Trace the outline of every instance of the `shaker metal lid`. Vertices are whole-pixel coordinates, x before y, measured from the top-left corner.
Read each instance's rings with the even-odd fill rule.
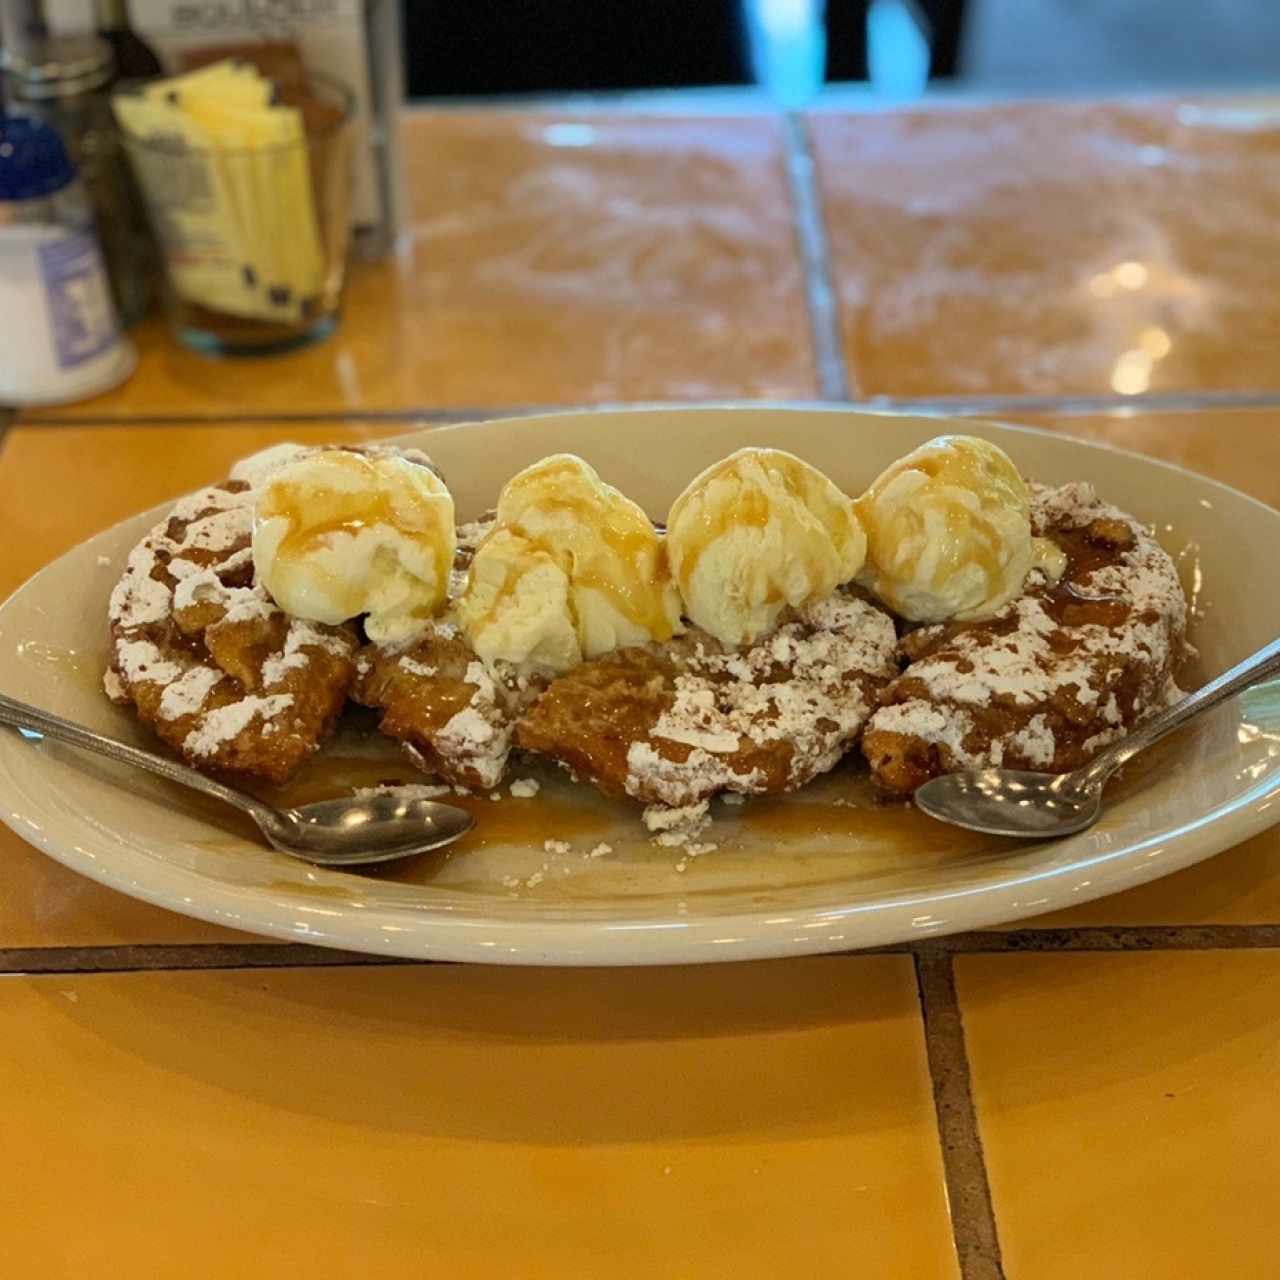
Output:
[[[66,35],[35,38],[22,50],[10,48],[0,50],[0,67],[10,79],[15,93],[24,100],[41,100],[79,95],[101,87],[111,80],[115,71],[115,56],[110,44],[102,38],[89,35]]]
[[[54,128],[38,118],[19,116],[0,116],[0,202],[34,199],[49,195],[64,187],[74,179],[75,172],[61,137]]]

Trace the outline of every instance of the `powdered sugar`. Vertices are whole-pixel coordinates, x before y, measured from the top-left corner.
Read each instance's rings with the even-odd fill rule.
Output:
[[[501,701],[498,688],[488,670],[478,661],[471,661],[466,671],[464,680],[474,688],[469,704],[452,716],[439,733],[435,744],[439,753],[447,759],[458,761],[475,774],[476,784],[486,790],[497,786],[503,777],[515,727]]]
[[[103,689],[108,698],[114,703],[128,703],[128,692],[126,687],[118,674],[114,669],[108,668],[103,675]]]
[[[306,667],[311,660],[307,648],[321,649],[334,654],[347,653],[350,642],[335,634],[321,631],[315,624],[299,619],[293,619],[290,625],[282,652],[267,659],[262,666],[262,678],[264,685],[269,687],[280,682],[288,671]]]
[[[161,697],[159,707],[160,715],[167,719],[176,719],[198,712],[209,694],[223,679],[223,674],[215,668],[195,665],[166,687]]]
[[[1055,738],[1045,715],[1041,714],[1033,717],[1026,726],[1017,732],[1011,739],[1011,746],[1032,765],[1046,768],[1052,763],[1056,748]]]
[[[181,676],[183,668],[175,662],[166,658],[157,645],[148,640],[141,639],[122,643],[117,647],[115,656],[117,668],[127,683],[132,684],[145,682],[165,685]]]
[[[645,739],[635,741],[628,747],[626,789],[630,794],[677,807],[720,790],[757,794],[769,785],[768,776],[739,756],[743,749],[782,741],[791,747],[788,783],[797,787],[834,764],[847,749],[872,710],[869,687],[896,674],[896,633],[888,615],[857,597],[838,594],[811,605],[764,640],[743,650],[725,651],[711,639],[692,632],[686,637],[674,682],[674,697]],[[661,745],[665,742],[693,748],[681,757]]]
[[[223,589],[218,574],[243,569],[252,527],[252,492],[212,487],[180,499],[167,519],[153,527],[129,555],[124,574],[111,595],[107,614],[112,624],[123,630],[164,622],[175,608],[192,602],[201,584],[208,590]],[[177,592],[157,576],[162,564],[165,574],[177,584]],[[170,537],[169,529],[179,523],[182,533]]]
[[[404,656],[399,659],[399,666],[410,674],[428,678],[437,675],[437,668],[419,662],[408,656]]]
[[[310,661],[310,655],[295,646],[291,651],[287,646],[284,652],[265,660],[262,669],[263,685],[270,686],[280,683],[289,671],[306,667]]]
[[[219,569],[221,574],[228,575],[241,572],[251,567],[253,562],[253,554],[251,545],[246,545],[219,560]]]
[[[493,703],[496,698],[496,685],[488,669],[479,661],[471,661],[468,665],[464,678],[467,683],[476,686],[475,698],[486,703]]]
[[[206,574],[213,577],[212,571],[205,566],[183,557],[172,557],[166,566],[170,575],[180,583],[185,579],[194,575]]]
[[[703,799],[695,802],[679,806],[649,805],[643,812],[643,821],[647,830],[653,834],[654,843],[666,847],[680,847],[688,844],[691,839],[705,829],[709,822],[709,800]]]
[[[471,561],[477,548],[494,526],[495,518],[490,514],[478,520],[464,523],[457,527],[455,560],[451,570],[448,591],[449,598],[453,600],[462,595],[467,585]]]
[[[501,781],[511,743],[512,727],[494,715],[490,706],[488,716],[476,706],[474,697],[473,703],[457,713],[448,721],[438,735],[437,750],[447,758],[457,760],[475,775],[477,785],[483,789],[494,788]]]
[[[246,532],[252,529],[247,505],[238,505],[192,521],[187,527],[181,546],[188,551],[228,552],[240,549]]]
[[[494,525],[494,516],[490,514],[476,520],[460,524],[457,528],[457,547],[462,550],[473,552]]]
[[[357,788],[351,793],[358,798],[370,798],[378,796],[394,796],[405,799],[438,800],[453,793],[453,788],[445,784],[381,784],[376,786]]]
[[[762,791],[767,783],[765,774],[757,769],[736,771],[732,762],[700,749],[692,750],[683,761],[673,760],[661,754],[648,742],[638,741],[630,744],[627,757],[628,789],[632,794],[655,795],[674,808],[687,804],[691,796],[710,794],[726,788],[751,793]]]
[[[157,564],[153,548],[145,542],[134,549],[129,556],[124,575],[113,590],[109,599],[108,614],[111,621],[122,627],[129,628],[163,622],[171,611],[172,594],[169,587],[151,576]]]
[[[974,727],[971,715],[963,709],[950,707],[945,712],[923,701],[911,700],[883,707],[876,711],[870,722],[870,729],[910,736],[947,748],[957,761],[967,761],[964,744]]]
[[[293,704],[293,696],[289,694],[276,694],[267,696],[248,696],[238,701],[208,712],[187,736],[183,743],[183,750],[193,757],[207,757],[215,755],[221,747],[231,742],[257,719],[269,721]]]
[[[277,611],[262,587],[227,587],[221,580],[219,567],[194,567],[181,577],[173,591],[173,610],[182,610],[203,604],[212,604],[222,610],[229,621],[241,622],[260,617],[266,617]]]
[[[231,469],[230,478],[234,481],[246,483],[253,489],[260,488],[275,470],[311,451],[308,447],[292,443],[281,443],[262,450],[236,463]]]
[[[651,731],[651,736],[682,743],[713,753],[731,753],[738,750],[741,740],[741,733],[725,729],[715,691],[695,678],[679,677],[674,701],[670,709],[664,713]],[[735,657],[729,660],[736,664],[741,661]]]
[[[441,738],[446,747],[456,751],[465,746],[473,749],[482,748],[493,742],[499,733],[498,727],[481,713],[475,705],[469,705],[451,717],[441,732]],[[482,786],[491,786],[495,783],[483,783]]]

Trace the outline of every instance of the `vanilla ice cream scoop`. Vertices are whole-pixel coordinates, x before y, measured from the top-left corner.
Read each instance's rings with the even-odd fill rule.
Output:
[[[913,621],[974,620],[991,616],[1020,591],[1030,570],[1038,564],[1052,577],[1060,576],[1066,562],[1062,552],[1046,540],[1031,537],[1029,490],[1010,458],[997,446],[978,438],[955,435],[934,438],[889,466],[858,501],[857,508],[868,537],[867,565],[862,579],[876,595],[902,616]]]
[[[826,596],[859,573],[867,543],[852,502],[826,475],[792,454],[771,449],[745,447],[699,474],[675,501],[667,519],[667,555],[690,620],[730,646],[750,642],[773,627],[785,607],[798,607]]]
[[[333,625],[364,614],[366,633],[375,643],[390,644],[414,639],[445,600],[456,541],[453,499],[439,476],[427,465],[391,454],[368,456],[341,450],[308,452],[267,475],[255,501],[252,552],[258,577],[282,609],[297,617]]]
[[[496,526],[476,550],[465,591],[457,603],[457,616],[476,653],[486,662],[507,661],[553,675],[615,648],[669,639],[680,626],[679,600],[667,568],[662,539],[642,509],[608,484],[582,459],[562,453],[542,460],[511,478],[498,498]]]

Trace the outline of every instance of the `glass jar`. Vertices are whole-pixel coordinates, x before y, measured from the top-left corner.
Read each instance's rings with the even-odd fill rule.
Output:
[[[165,267],[163,296],[175,336],[184,345],[207,354],[252,356],[295,349],[326,337],[338,324],[350,238],[351,151],[353,95],[343,84],[313,72],[307,78],[306,106],[298,108],[304,126],[295,141],[248,147],[192,146],[168,123],[131,125],[129,94],[116,99],[124,140],[161,248]]]
[[[156,269],[156,256],[139,193],[134,182],[110,106],[109,88],[116,74],[112,47],[102,38],[90,36],[55,36],[34,40],[20,52],[7,49],[0,58],[12,99],[10,111],[38,116],[61,134],[92,203],[116,309],[127,326],[139,320],[149,306]]]

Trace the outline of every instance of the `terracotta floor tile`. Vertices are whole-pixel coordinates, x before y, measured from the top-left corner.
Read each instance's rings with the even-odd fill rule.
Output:
[[[452,1275],[506,1277],[776,1276],[793,1270],[938,1280],[956,1275],[910,960],[879,956],[679,970],[518,971],[477,967],[161,974],[0,981],[0,1077],[7,1156],[22,1176],[4,1224],[9,1268],[50,1279],[119,1273],[252,1278]]]
[[[1040,102],[861,114],[818,114],[811,118],[852,382],[858,393],[916,396],[975,393],[1097,394],[1280,387],[1274,352],[1280,325],[1280,182],[1273,111],[1252,116],[1236,107],[1153,101],[1123,103]]]
[[[1280,1122],[1274,1102],[1276,1073],[1280,1068],[1280,956],[1272,951],[962,957],[956,967],[976,1104],[1008,1280],[1120,1280],[1270,1275],[1274,1271],[1276,1187],[1280,1184]]]
[[[564,404],[624,400],[813,395],[815,386],[804,292],[777,120],[767,117],[578,116],[547,112],[417,110],[405,119],[406,188],[413,203],[400,251],[388,262],[354,265],[342,324],[334,337],[307,351],[259,360],[212,361],[177,348],[158,321],[139,330],[140,369],[125,387],[52,416],[314,411]]]

